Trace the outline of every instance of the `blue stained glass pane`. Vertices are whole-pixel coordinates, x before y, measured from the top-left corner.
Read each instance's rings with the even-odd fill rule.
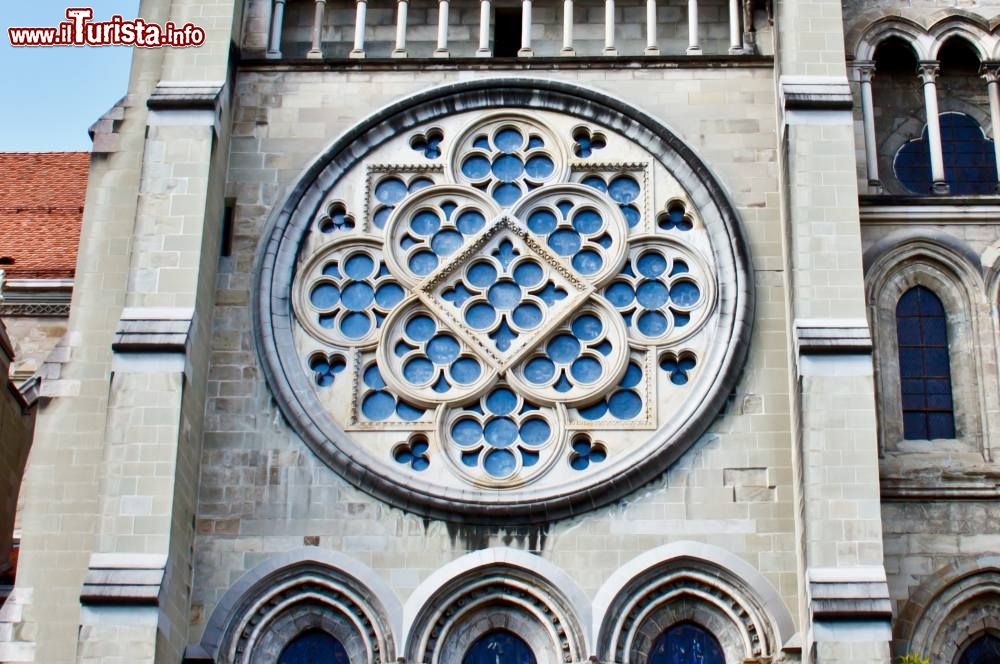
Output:
[[[413,340],[419,343],[427,340],[431,338],[435,332],[437,327],[433,319],[425,315],[418,315],[409,320],[406,324],[405,329],[406,334]]]
[[[518,433],[518,429],[514,421],[506,417],[490,419],[486,424],[484,431],[485,438],[487,442],[496,447],[504,448],[510,446],[517,439]]]
[[[548,423],[544,419],[538,418],[530,418],[523,422],[520,429],[520,437],[523,442],[530,445],[539,445],[545,443],[549,438],[551,434],[551,429]]]
[[[636,290],[636,296],[639,304],[648,309],[658,309],[667,302],[669,295],[667,287],[661,282],[657,280],[648,280],[641,282]]]
[[[556,229],[557,219],[552,213],[547,210],[539,210],[532,213],[528,219],[528,226],[531,231],[539,235],[546,235]]]
[[[568,218],[569,214],[573,207],[573,203],[566,200],[564,200],[557,203],[556,206],[562,215],[564,219]]]
[[[479,456],[480,452],[478,450],[471,452],[462,452],[462,463],[469,467],[474,467],[478,466],[479,462]]]
[[[448,201],[441,203],[441,209],[444,213],[446,219],[450,219],[455,209],[457,209],[457,206],[454,202]]]
[[[602,371],[602,365],[595,359],[588,357],[582,357],[573,362],[571,369],[571,373],[576,380],[585,383],[590,383],[594,382],[600,378]]]
[[[640,256],[637,262],[637,268],[640,274],[649,278],[655,278],[660,276],[666,270],[667,262],[663,255],[655,252],[649,252]]]
[[[582,456],[589,456],[592,446],[588,439],[584,437],[573,441],[572,446],[574,452]]]
[[[467,211],[460,214],[455,222],[459,232],[465,235],[470,235],[475,233],[482,229],[485,225],[485,219],[483,215],[475,211]]]
[[[443,375],[442,375],[432,388],[435,392],[443,394],[450,390],[451,386],[448,382]]]
[[[682,281],[673,285],[670,290],[670,297],[678,306],[685,307],[690,307],[696,304],[700,298],[700,290],[693,282],[687,281]]]
[[[631,390],[621,390],[612,395],[608,402],[610,411],[614,417],[624,420],[632,419],[640,413],[642,408],[642,403],[640,398],[637,393]]]
[[[381,389],[387,386],[379,371],[375,365],[372,365],[365,370],[364,377],[364,381],[366,385],[374,389]]]
[[[409,191],[412,193],[416,192],[431,186],[434,184],[433,180],[426,178],[417,178],[412,181],[409,187]]]
[[[434,376],[435,372],[433,364],[425,358],[418,357],[410,360],[405,364],[403,371],[404,375],[409,382],[416,385],[428,383]]]
[[[616,282],[610,285],[605,294],[607,299],[614,306],[618,308],[623,308],[629,305],[635,297],[635,292],[630,284],[626,282]]]
[[[490,393],[486,401],[486,406],[494,415],[506,415],[512,413],[517,406],[517,397],[511,390],[504,388],[499,388]]]
[[[521,196],[521,189],[515,184],[506,183],[500,185],[494,190],[493,197],[501,206],[509,206],[516,202]]]
[[[590,461],[597,463],[601,462],[605,460],[607,455],[605,451],[599,448],[594,447],[591,451],[589,457]]]
[[[497,278],[497,272],[495,267],[490,262],[482,261],[473,264],[468,270],[467,277],[471,284],[479,288],[484,288],[494,283]]]
[[[390,309],[398,304],[404,297],[404,292],[402,288],[395,284],[389,283],[379,287],[375,294],[375,299],[379,306],[385,309]]]
[[[341,331],[346,337],[354,339],[363,337],[371,328],[372,322],[368,316],[363,313],[353,312],[346,315],[342,320],[340,325]]]
[[[986,634],[975,640],[971,645],[966,648],[959,660],[958,664],[995,664],[1000,661],[1000,638],[992,634]]]
[[[375,265],[373,259],[369,256],[365,254],[355,254],[348,259],[344,266],[344,273],[353,279],[362,280],[372,275]]]
[[[293,639],[282,651],[278,658],[277,664],[351,664],[346,651],[340,641],[320,630],[311,630],[303,633]]]
[[[412,453],[404,450],[400,450],[400,451],[396,453],[395,458],[396,461],[403,464],[408,464],[412,461],[413,457]]]
[[[519,303],[521,299],[521,288],[512,281],[502,280],[490,287],[487,296],[489,300],[497,309],[506,310],[511,309]]]
[[[623,175],[615,178],[611,181],[608,187],[608,191],[612,199],[621,204],[626,204],[630,203],[636,199],[641,191],[638,183],[632,176]]]
[[[498,349],[504,352],[509,349],[513,341],[518,335],[508,326],[506,319],[502,319],[496,331],[489,335],[493,339]]]
[[[899,345],[920,345],[921,337],[921,326],[919,324],[914,324],[914,319],[904,318],[897,318],[897,336]]]
[[[372,287],[364,282],[350,282],[343,291],[342,296],[342,301],[345,307],[353,311],[362,311],[370,307],[374,299],[374,291]]]
[[[596,251],[585,250],[578,253],[573,257],[572,262],[573,267],[580,273],[586,275],[590,275],[596,273],[603,265],[603,258]]]
[[[413,460],[411,467],[417,471],[422,471],[428,468],[430,464],[429,460],[425,457],[418,457]]]
[[[395,205],[402,201],[408,192],[406,185],[399,178],[391,177],[383,180],[376,186],[375,193],[376,199],[385,204],[390,205]]]
[[[589,458],[586,456],[580,456],[574,457],[571,461],[571,467],[576,470],[581,471],[586,469],[589,465]]]
[[[631,204],[629,205],[620,206],[629,227],[635,227],[641,220],[641,214],[638,208]]]
[[[531,359],[525,367],[525,376],[528,381],[535,384],[543,384],[549,382],[555,374],[555,367],[551,360],[541,357]]]
[[[607,185],[603,179],[597,176],[590,176],[582,180],[582,184],[594,188],[606,194],[608,190]]]
[[[332,262],[333,263],[329,263],[323,268],[322,273],[325,276],[331,276],[339,278],[342,276],[340,272],[336,263]]]
[[[414,233],[426,236],[431,235],[437,231],[440,226],[440,220],[437,214],[428,210],[421,210],[412,219],[410,226]]]
[[[671,271],[670,276],[674,276],[680,274],[689,272],[689,268],[687,264],[683,261],[679,260],[675,260],[673,267]]]
[[[522,464],[525,467],[530,467],[534,465],[538,462],[539,458],[539,454],[536,452],[532,452],[521,448]]]
[[[430,251],[425,250],[421,250],[412,255],[409,259],[409,268],[416,274],[422,276],[426,275],[433,271],[438,264],[438,259],[436,255]]]
[[[549,236],[548,241],[548,245],[558,254],[562,256],[569,256],[574,254],[580,249],[581,241],[579,234],[571,230],[562,229],[556,231]]]
[[[505,154],[496,158],[492,165],[492,171],[495,177],[504,182],[512,182],[519,178],[524,170],[524,163],[517,156],[509,154]]]
[[[579,409],[579,413],[584,419],[591,420],[595,420],[599,419],[605,415],[607,411],[607,405],[606,401],[602,400],[593,405],[585,408]]]
[[[947,348],[924,348],[923,353],[923,368],[925,377],[943,377],[947,378],[950,374],[949,358]]]
[[[518,150],[524,143],[524,138],[520,132],[512,128],[505,128],[496,134],[494,141],[495,146],[501,151],[509,153]]]
[[[584,341],[591,341],[597,338],[603,330],[603,324],[599,318],[590,314],[586,314],[576,318],[572,324],[572,331],[577,338]]]
[[[671,383],[678,385],[684,385],[688,383],[689,378],[685,371],[679,370],[671,374]]]
[[[408,234],[403,236],[400,240],[399,246],[403,249],[407,250],[417,244],[416,240]]]
[[[431,246],[434,252],[441,256],[446,256],[450,255],[459,249],[463,243],[462,235],[456,231],[450,230],[444,230],[437,233],[433,238],[431,242]]]
[[[498,478],[509,476],[516,468],[516,458],[510,451],[502,449],[489,452],[484,459],[484,466],[487,472],[491,475]]]
[[[377,391],[368,395],[364,400],[362,404],[362,411],[367,418],[374,421],[378,421],[385,420],[393,414],[396,405],[395,400],[391,395],[384,391]]]
[[[541,323],[543,317],[542,312],[535,304],[527,303],[519,306],[515,309],[512,315],[513,321],[517,326],[525,330],[533,329]]]
[[[667,329],[668,325],[667,320],[664,315],[657,311],[647,312],[640,316],[638,322],[638,328],[641,333],[649,337],[655,337],[663,334]]]
[[[612,350],[611,344],[605,339],[594,348],[605,356],[609,355]]]
[[[485,135],[481,135],[475,138],[473,143],[473,147],[486,150],[490,149],[489,140]]]
[[[483,436],[483,431],[481,426],[478,421],[470,418],[466,418],[458,421],[452,426],[451,434],[454,441],[460,445],[470,445],[479,442]]]
[[[580,233],[587,234],[597,233],[603,225],[603,220],[598,212],[590,209],[586,209],[576,213],[573,218],[573,225]]]
[[[496,312],[493,307],[487,304],[480,303],[472,305],[466,312],[465,315],[466,322],[473,327],[477,329],[485,329],[491,327],[496,319]]]
[[[445,335],[438,335],[430,340],[427,346],[427,353],[432,362],[441,365],[449,364],[458,357],[460,350],[459,342],[452,337]]]
[[[530,177],[537,179],[543,179],[549,177],[554,171],[554,164],[550,158],[546,156],[536,156],[529,159],[525,165],[525,170]]]
[[[927,427],[927,419],[924,413],[920,411],[904,411],[903,415],[904,425],[904,439],[909,440],[928,440]]]
[[[547,350],[549,357],[556,362],[563,364],[567,364],[573,361],[580,354],[580,344],[578,340],[570,335],[563,334],[556,337],[548,343]]]
[[[698,625],[691,623],[678,623],[666,630],[655,642],[649,656],[648,664],[725,664],[726,660],[719,641],[709,632]]]
[[[428,443],[424,442],[418,442],[413,444],[411,450],[412,454],[418,456],[422,456],[428,451],[429,447]]]
[[[340,295],[340,291],[335,285],[329,284],[322,284],[313,290],[310,296],[310,300],[314,306],[320,309],[327,309],[334,306],[337,302]]]
[[[539,264],[533,261],[524,261],[515,268],[513,275],[516,282],[523,287],[531,287],[536,285],[543,279],[543,269]]]
[[[536,136],[530,136],[528,143],[528,148],[532,149],[544,147],[544,141],[540,137]]]
[[[477,180],[484,178],[489,175],[491,167],[489,160],[485,157],[481,155],[472,155],[464,160],[462,164],[462,172],[468,179]]]
[[[481,374],[481,368],[478,362],[469,358],[460,358],[453,363],[450,370],[450,374],[455,381],[462,384],[470,384],[476,381]]]
[[[619,383],[621,387],[629,388],[637,385],[641,382],[643,374],[642,370],[638,365],[633,362],[630,362],[623,377]]]
[[[919,326],[913,324],[912,320],[908,323],[907,327],[918,327],[923,339],[924,345],[937,345],[944,346],[947,342],[947,328],[944,317],[934,314],[923,317],[920,321]]]
[[[373,217],[373,223],[378,228],[384,228],[393,209],[392,207],[387,207],[383,206],[376,211]]]

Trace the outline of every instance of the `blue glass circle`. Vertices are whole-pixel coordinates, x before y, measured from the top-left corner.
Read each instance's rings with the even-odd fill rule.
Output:
[[[510,310],[520,302],[521,298],[521,290],[519,286],[512,281],[502,280],[490,287],[487,296],[492,305],[497,309],[506,310]]]
[[[597,176],[590,176],[582,180],[582,184],[593,188],[605,193],[608,192],[607,185],[603,179]]]
[[[419,343],[430,339],[436,331],[437,326],[433,319],[425,315],[418,315],[409,320],[406,324],[405,329],[406,334],[414,341]]]
[[[342,320],[340,325],[341,331],[346,337],[354,339],[360,338],[367,334],[371,328],[371,319],[364,313],[353,312],[346,315]]]
[[[539,155],[529,159],[525,165],[525,170],[528,176],[534,179],[543,179],[549,177],[554,171],[554,163],[549,157]]]
[[[521,190],[517,185],[509,183],[503,183],[494,190],[493,195],[494,199],[502,206],[509,206],[516,202],[521,196]]]
[[[485,225],[485,219],[483,215],[476,211],[465,211],[459,215],[456,221],[456,225],[459,231],[464,235],[470,235],[475,233],[482,229]]]
[[[588,420],[595,420],[599,419],[605,415],[607,411],[607,405],[606,401],[602,399],[602,400],[588,407],[579,409],[580,416]]]
[[[674,303],[682,307],[690,307],[696,304],[700,298],[700,290],[693,282],[687,281],[682,281],[673,285],[670,291],[670,296]]]
[[[576,230],[584,234],[592,234],[598,232],[603,224],[603,220],[599,213],[591,209],[585,209],[576,213],[573,218],[573,225]]]
[[[612,395],[609,401],[609,409],[613,416],[619,419],[626,420],[634,418],[641,412],[642,408],[641,398],[633,390],[621,390]]]
[[[524,261],[515,268],[513,274],[515,281],[520,285],[524,287],[530,287],[534,286],[540,282],[544,275],[542,267],[537,263],[533,261]]]
[[[628,388],[636,386],[641,382],[643,373],[641,368],[637,364],[630,362],[623,377],[619,383],[620,386]]]
[[[433,252],[426,250],[421,250],[409,257],[409,267],[414,273],[420,276],[425,276],[434,270],[438,264],[438,258]]]
[[[571,461],[571,467],[576,470],[580,471],[584,470],[588,467],[590,462],[588,456],[576,456]]]
[[[663,274],[667,266],[667,261],[662,255],[656,252],[649,252],[640,256],[636,264],[638,270],[644,277],[655,278]]]
[[[591,449],[589,456],[590,462],[603,462],[606,458],[606,452],[601,448],[596,446]]]
[[[378,228],[384,228],[385,225],[393,209],[392,207],[380,207],[375,213],[373,217],[373,223]]]
[[[449,364],[458,357],[460,350],[460,346],[457,340],[450,336],[446,335],[438,335],[431,339],[427,346],[427,353],[430,360],[436,364],[442,365]]]
[[[544,384],[550,381],[555,375],[555,366],[552,361],[544,357],[537,357],[528,362],[524,370],[525,378],[530,382],[534,384]]]
[[[522,174],[524,170],[524,163],[517,156],[510,154],[505,154],[496,158],[492,165],[492,172],[495,177],[504,182],[512,182],[518,179]]]
[[[404,366],[403,373],[405,378],[411,383],[418,385],[424,384],[428,382],[435,376],[435,370],[433,364],[428,359],[421,357],[411,358]]]
[[[366,254],[354,254],[344,263],[344,271],[347,276],[359,280],[364,279],[372,275],[375,265],[373,259]]]
[[[487,472],[491,475],[498,478],[506,477],[512,474],[516,468],[516,460],[513,454],[509,450],[500,449],[490,452],[484,459],[484,466]]]
[[[621,209],[625,217],[629,227],[634,227],[641,221],[641,214],[638,208],[633,205],[623,205]]]
[[[623,308],[629,305],[635,297],[635,293],[631,285],[626,282],[615,282],[610,285],[606,291],[605,296],[612,305],[618,308]]]
[[[519,149],[524,143],[524,139],[521,133],[515,129],[511,128],[505,128],[496,134],[494,138],[494,144],[498,150],[509,153]]]
[[[395,400],[391,395],[384,391],[377,391],[368,395],[362,403],[362,411],[367,418],[371,420],[378,421],[384,420],[391,416],[395,409]]]
[[[389,177],[379,182],[375,189],[375,196],[377,200],[388,205],[395,205],[402,201],[408,192],[406,185],[399,178],[393,177]]]
[[[488,304],[482,303],[477,303],[468,308],[465,313],[466,322],[473,327],[477,329],[486,329],[492,326],[496,319],[496,312],[493,307]]]
[[[476,360],[468,358],[460,358],[453,363],[450,369],[450,374],[455,381],[462,384],[470,384],[476,381],[480,377],[482,369]]]
[[[365,370],[363,378],[365,384],[370,387],[376,389],[380,389],[386,387],[386,384],[380,373],[376,365],[372,365]]]
[[[644,308],[651,309],[657,309],[663,306],[667,301],[669,297],[669,293],[667,288],[663,283],[658,280],[647,280],[640,283],[636,290],[636,297],[638,301]]]
[[[666,317],[658,311],[651,311],[643,314],[638,321],[638,328],[641,333],[649,337],[654,337],[662,335],[667,329],[668,325]]]
[[[612,180],[608,187],[608,192],[613,200],[620,204],[625,204],[630,203],[636,199],[640,192],[640,188],[639,184],[633,177],[626,175],[620,175]]]
[[[467,277],[470,284],[479,288],[484,288],[493,284],[497,278],[497,272],[492,263],[485,261],[481,261],[473,264],[469,269],[467,273]]]
[[[512,314],[513,322],[519,327],[525,330],[533,329],[541,323],[543,316],[541,309],[533,303],[526,303],[517,307]]]
[[[558,254],[562,256],[569,256],[574,254],[580,249],[581,241],[579,234],[572,230],[563,229],[556,231],[549,236],[548,241],[548,245]]]
[[[532,213],[528,219],[528,226],[531,231],[539,235],[546,235],[556,229],[557,219],[552,213],[547,210],[539,210]]]
[[[417,456],[412,462],[411,466],[414,470],[418,471],[422,471],[429,467],[430,463],[426,457],[422,456]]]
[[[386,283],[379,287],[375,294],[375,299],[378,305],[385,309],[390,309],[398,304],[404,298],[405,294],[402,288],[394,283]]]
[[[442,230],[433,237],[431,242],[431,246],[434,252],[441,256],[446,256],[450,255],[459,249],[463,243],[463,238],[461,234],[456,231],[450,230]]]
[[[557,363],[566,364],[576,359],[580,352],[580,344],[578,340],[572,336],[565,334],[561,334],[550,341],[547,346],[547,350],[549,357]]]
[[[518,428],[514,421],[506,417],[490,419],[486,424],[484,431],[486,441],[495,447],[502,448],[508,447],[516,441],[518,434]]]
[[[477,443],[482,439],[483,431],[481,426],[478,421],[470,418],[459,419],[452,427],[451,434],[454,441],[460,445],[469,445]]]
[[[577,338],[584,341],[591,341],[597,338],[603,332],[603,324],[599,318],[590,314],[586,314],[580,316],[573,321],[572,326],[572,331]]]
[[[539,445],[545,443],[549,438],[551,434],[551,427],[543,418],[529,418],[523,422],[520,428],[520,438],[525,444],[532,445]]]
[[[412,181],[409,186],[409,192],[414,193],[421,190],[431,186],[435,183],[430,178],[421,177],[422,178],[417,178]]]
[[[592,383],[599,379],[603,370],[599,361],[589,357],[582,357],[573,362],[571,369],[572,376],[577,380],[584,383]]]
[[[473,155],[466,158],[462,164],[462,173],[468,178],[474,180],[479,180],[490,174],[490,162],[486,157],[479,155]]]
[[[590,275],[599,271],[603,265],[603,258],[597,252],[589,250],[579,251],[573,258],[572,263],[573,267],[580,273],[586,275]]]
[[[350,282],[343,291],[341,297],[343,305],[347,308],[353,311],[362,311],[370,307],[374,299],[374,290],[370,285],[364,282]]]
[[[338,301],[340,294],[339,288],[332,284],[322,284],[314,288],[310,296],[310,300],[314,306],[320,309],[327,309],[333,307]]]
[[[416,233],[420,235],[427,236],[431,235],[437,231],[440,226],[440,219],[437,214],[429,210],[422,210],[415,214],[410,224],[411,229]]]
[[[496,415],[506,415],[512,413],[517,406],[517,397],[512,391],[506,388],[498,388],[489,394],[486,400],[486,406],[489,411]]]

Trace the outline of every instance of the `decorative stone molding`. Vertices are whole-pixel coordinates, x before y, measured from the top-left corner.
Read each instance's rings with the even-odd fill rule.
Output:
[[[225,83],[220,82],[182,81],[160,81],[147,101],[147,107],[152,110],[215,110],[220,95]]]
[[[165,555],[129,554],[92,554],[80,598],[81,603],[88,605],[104,604],[115,605],[157,605],[160,588],[163,581],[167,559]]]
[[[796,319],[795,324],[795,341],[799,354],[870,354],[872,350],[872,340],[866,320],[848,320],[838,319],[810,320]]]
[[[193,311],[189,309],[145,308],[126,308],[123,312],[117,327],[112,347],[117,353],[146,352],[184,353],[192,322]]]
[[[782,106],[786,111],[849,111],[853,109],[853,95],[846,77],[804,76],[782,76],[780,80],[780,98]]]
[[[0,297],[0,316],[7,317],[68,317],[73,285],[73,279],[4,279],[2,289],[2,297]]]
[[[807,573],[809,585],[809,607],[814,621],[847,620],[865,620],[888,621],[892,615],[892,610],[884,567],[879,566],[867,567],[835,568],[809,568]]]

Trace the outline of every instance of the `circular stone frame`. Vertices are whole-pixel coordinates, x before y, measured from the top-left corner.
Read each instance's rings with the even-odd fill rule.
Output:
[[[697,441],[717,415],[741,374],[748,352],[754,309],[752,263],[738,214],[720,183],[696,154],[664,123],[608,94],[566,82],[524,77],[461,81],[423,91],[378,110],[341,135],[306,169],[280,206],[274,207],[261,239],[256,265],[252,311],[254,339],[268,385],[284,416],[313,452],[352,485],[390,504],[426,517],[471,524],[540,523],[567,517],[611,503],[658,477]],[[551,110],[605,126],[646,147],[685,189],[706,225],[717,267],[719,316],[715,340],[699,363],[699,370],[709,372],[671,419],[672,425],[652,432],[648,440],[627,455],[613,473],[593,474],[542,492],[521,489],[469,491],[444,488],[409,475],[389,476],[329,417],[311,386],[293,338],[292,286],[297,265],[299,245],[324,201],[324,196],[350,168],[376,147],[410,129],[449,114],[478,110],[488,112],[499,108]]]

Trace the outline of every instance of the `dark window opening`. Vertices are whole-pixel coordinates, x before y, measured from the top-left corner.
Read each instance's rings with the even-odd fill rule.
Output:
[[[228,257],[232,255],[234,227],[235,200],[227,199],[223,215],[223,220],[222,235],[220,249],[220,255],[223,257]]]
[[[463,659],[463,664],[536,664],[535,656],[526,642],[511,632],[504,630],[497,630],[488,633],[478,639],[468,650]]]
[[[948,112],[940,115],[939,120],[941,131],[945,179],[952,195],[988,195],[997,193],[997,167],[993,140],[988,139],[979,124],[973,118],[961,113]],[[928,131],[925,126],[920,138],[905,144],[897,153],[894,165],[896,176],[908,190],[921,194],[927,194],[932,192],[932,176],[930,164],[930,148]]]
[[[995,664],[1000,661],[1000,639],[991,634],[986,634],[973,642],[963,653],[959,660],[958,664]]]
[[[918,60],[912,48],[903,39],[896,37],[891,37],[879,43],[874,54],[875,70],[879,78],[898,75],[912,78],[916,84]]]
[[[279,656],[277,664],[350,664],[349,658],[342,644],[336,638],[321,630],[316,629],[304,632],[293,639],[284,649]]]
[[[726,660],[720,643],[712,633],[695,623],[683,622],[674,625],[666,630],[655,642],[647,664],[725,664]]]
[[[964,39],[955,37],[947,41],[938,53],[938,59],[941,64],[940,76],[970,76],[978,82],[981,63],[978,55],[972,46]]]
[[[521,10],[518,6],[510,8],[495,8],[493,57],[516,57],[521,45]]]
[[[904,436],[906,440],[950,439],[955,437],[954,415],[946,316],[944,308],[939,298],[930,290],[922,286],[916,286],[904,293],[897,304],[896,313]]]

